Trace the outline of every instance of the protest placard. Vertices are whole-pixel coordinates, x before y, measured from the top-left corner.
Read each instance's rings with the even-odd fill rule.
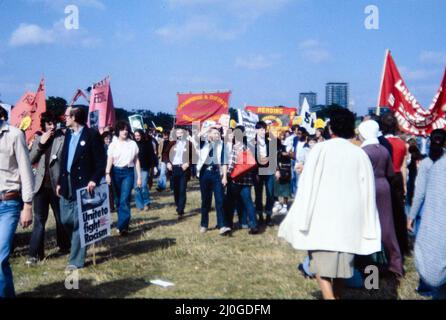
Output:
[[[134,132],[139,129],[144,130],[145,132],[145,128],[143,118],[141,115],[133,115],[128,117],[132,131],[133,132]]]
[[[79,230],[81,242],[81,246],[84,247],[99,241],[107,237],[111,234],[111,222],[112,222],[109,205],[109,188],[104,179],[100,185],[95,188],[92,194],[88,192],[87,187],[83,188],[77,190],[77,202],[78,208]]]

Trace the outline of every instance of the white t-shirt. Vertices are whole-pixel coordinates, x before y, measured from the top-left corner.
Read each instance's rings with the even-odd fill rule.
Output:
[[[267,157],[267,149],[265,139],[260,139],[259,137],[258,142],[259,146],[259,150],[260,156],[264,158],[265,157]]]
[[[135,167],[135,157],[139,154],[139,149],[135,141],[128,139],[123,141],[116,139],[109,145],[107,154],[112,157],[113,161],[113,165],[116,167]]]

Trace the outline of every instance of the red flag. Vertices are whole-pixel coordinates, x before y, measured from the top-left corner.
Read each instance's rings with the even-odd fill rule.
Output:
[[[81,89],[77,89],[77,90],[71,101],[69,105],[72,106],[81,96],[85,98],[88,102],[88,98],[87,97]]]
[[[217,92],[218,93],[184,94],[178,94],[178,103],[176,119],[176,125],[190,125],[194,122],[198,121],[203,122],[207,120],[211,120],[218,122],[222,114],[227,114],[229,111],[229,99],[231,92],[225,92],[221,93]]]
[[[26,92],[16,104],[15,106],[11,111],[11,125],[15,126],[25,131],[26,137],[27,142],[30,142],[36,132],[40,130],[40,117],[42,113],[46,112],[45,87],[44,80],[42,77],[37,92],[38,93]]]
[[[90,98],[89,113],[89,117],[88,126],[97,128],[101,132],[106,127],[115,125],[115,113],[109,78],[108,77],[93,86]]]
[[[411,92],[410,92],[400,74],[389,50],[385,59],[383,76],[379,98],[378,107],[388,106],[395,115],[397,119],[401,130],[407,133],[417,135],[428,135],[432,130],[446,127],[446,120],[444,119],[446,108],[446,70],[440,87],[428,110],[424,110]]]

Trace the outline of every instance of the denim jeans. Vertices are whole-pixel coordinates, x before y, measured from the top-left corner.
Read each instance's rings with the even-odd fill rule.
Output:
[[[18,200],[10,200],[8,201],[0,201],[0,298],[11,298],[15,296],[12,271],[9,263],[9,259],[13,243],[13,239],[20,216],[20,212],[22,208],[22,203]]]
[[[166,167],[166,163],[162,162],[161,162],[159,164],[159,172],[158,185],[158,189],[163,190],[167,189],[166,188],[167,181],[166,172],[167,168]]]
[[[68,236],[71,243],[70,255],[68,264],[81,268],[84,266],[86,254],[86,247],[82,248],[81,244],[79,228],[78,211],[77,200],[68,200],[62,197],[60,199],[61,218],[61,222]]]
[[[181,167],[174,166],[172,171],[171,184],[171,188],[173,188],[174,194],[175,203],[177,212],[179,215],[183,215],[184,213],[187,198],[186,191],[187,183],[186,174]]]
[[[137,208],[141,210],[146,206],[150,205],[151,202],[150,197],[149,188],[148,190],[149,171],[141,170],[141,174],[142,186],[141,188],[138,188],[136,182],[137,182],[135,178],[135,202]],[[136,170],[135,172],[135,176],[136,178]]]
[[[131,194],[135,179],[134,174],[134,168],[125,168],[113,167],[113,183],[115,188],[117,205],[118,219],[117,227],[119,231],[128,230],[131,216],[130,206]]]
[[[258,224],[257,221],[256,212],[253,201],[251,195],[251,185],[242,185],[231,183],[228,189],[228,193],[227,200],[229,200],[228,207],[229,212],[233,213],[236,208],[239,215],[239,221],[243,225],[248,225],[250,229],[257,228]],[[232,221],[232,214],[229,219]]]
[[[292,196],[295,196],[297,191],[297,181],[298,183],[297,174],[295,170],[294,170],[296,162],[295,160],[291,160],[291,176],[290,191]]]
[[[274,194],[273,192],[275,176],[273,175],[258,175],[258,181],[256,181],[254,186],[255,188],[255,208],[257,213],[261,215],[264,209],[267,215],[270,216],[272,215],[272,210],[274,203]],[[266,192],[266,203],[264,208],[263,206],[263,186],[265,186]]]
[[[216,169],[208,170],[201,170],[200,174],[200,178],[201,202],[201,227],[208,228],[209,222],[209,212],[211,208],[212,200],[212,194],[214,194],[216,212],[217,216],[217,227],[220,228],[224,227],[226,225],[225,221],[225,217],[223,204],[224,194],[224,190],[223,186],[221,182],[221,177],[219,167],[216,167]]]
[[[59,199],[51,188],[42,187],[35,195],[33,200],[34,218],[33,229],[30,243],[29,256],[42,260],[44,257],[44,249],[45,227],[48,217],[50,204],[54,215],[56,223],[57,244],[60,250],[67,251],[70,249],[70,240],[62,225],[60,215],[60,201]]]

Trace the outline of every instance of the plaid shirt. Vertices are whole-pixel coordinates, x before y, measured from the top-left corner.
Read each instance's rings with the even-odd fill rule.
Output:
[[[247,173],[232,180],[234,184],[243,185],[254,185],[254,181],[255,175],[256,170],[252,169],[254,170],[251,170]],[[232,172],[236,164],[239,153],[245,150],[247,150],[247,148],[239,145],[234,145],[232,151],[229,161],[228,174],[230,175]]]

